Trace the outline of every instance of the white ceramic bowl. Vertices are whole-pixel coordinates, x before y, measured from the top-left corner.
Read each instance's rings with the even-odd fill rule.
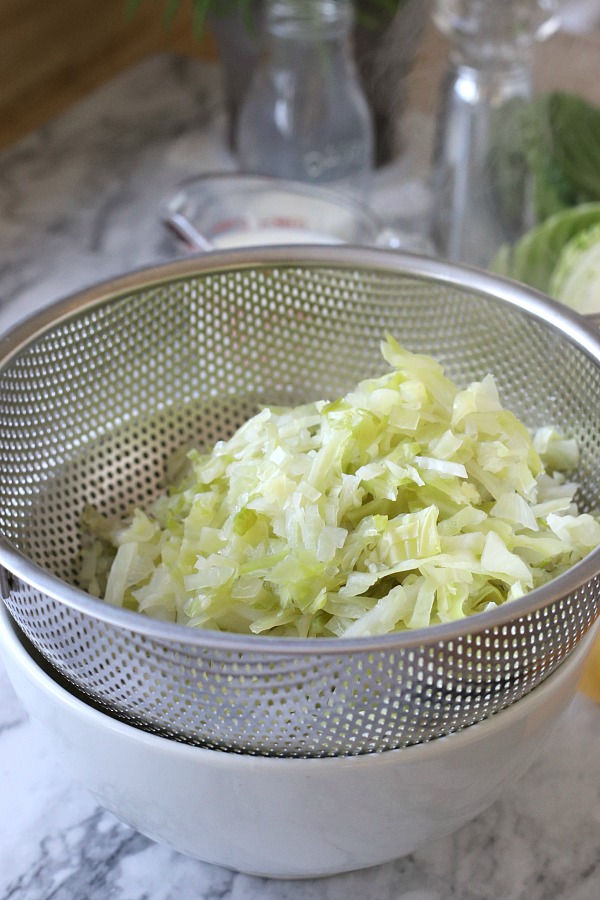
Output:
[[[0,646],[9,677],[27,713],[44,727],[51,748],[70,775],[93,794],[99,803],[129,825],[153,839],[189,856],[247,873],[271,877],[317,877],[376,865],[406,854],[461,827],[489,806],[507,785],[515,782],[531,764],[556,720],[574,695],[595,630],[591,631],[564,663],[533,692],[494,716],[464,730],[416,747],[354,757],[309,759],[266,758],[201,749],[149,734],[101,713],[66,690],[37,663],[21,641],[4,606],[0,602]]]

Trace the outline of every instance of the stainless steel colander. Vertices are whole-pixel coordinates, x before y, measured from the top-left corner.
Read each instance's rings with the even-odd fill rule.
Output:
[[[147,505],[160,491],[165,461],[176,447],[187,443],[210,444],[229,433],[263,404],[290,404],[339,395],[363,378],[381,373],[379,342],[387,331],[407,347],[436,356],[459,384],[494,373],[505,403],[531,427],[554,422],[576,436],[581,452],[579,506],[594,511],[600,491],[600,340],[577,316],[525,288],[443,263],[375,250],[326,247],[229,251],[137,273],[84,292],[43,312],[9,334],[0,344],[0,555],[3,598],[16,622],[49,662],[89,697],[121,719],[177,740],[246,753],[292,756],[346,755],[397,748],[435,738],[474,723],[515,702],[555,670],[591,626],[599,612],[600,551],[596,551],[558,579],[501,609],[449,625],[379,638],[310,640],[249,637],[187,629],[107,606],[76,587],[81,510],[89,501],[108,513],[122,514],[133,505]]]

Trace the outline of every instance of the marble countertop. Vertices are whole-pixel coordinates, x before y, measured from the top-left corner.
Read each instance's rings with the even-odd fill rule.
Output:
[[[594,900],[600,893],[600,707],[580,692],[570,705],[540,757],[515,787],[507,789],[495,805],[457,833],[406,858],[366,871],[327,879],[296,882],[272,881],[242,875],[191,860],[150,842],[98,807],[89,795],[69,779],[46,750],[43,734],[26,718],[0,665],[0,900],[254,900],[480,900],[559,900]],[[124,74],[49,125],[0,154],[0,331],[59,297],[126,270],[172,258],[176,251],[156,218],[158,204],[180,179],[197,172],[234,167],[225,145],[218,71],[207,64],[157,56]],[[402,202],[394,172],[381,175],[380,192],[392,206]]]

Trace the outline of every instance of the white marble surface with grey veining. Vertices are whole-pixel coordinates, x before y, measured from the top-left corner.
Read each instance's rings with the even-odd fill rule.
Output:
[[[560,900],[594,900],[600,896],[600,708],[581,694],[576,697],[532,769],[489,810],[459,832],[408,857],[370,870],[316,881],[271,881],[234,873],[184,857],[150,842],[98,807],[85,790],[72,782],[46,750],[43,734],[25,716],[0,665],[0,900],[279,900]],[[180,179],[197,172],[234,167],[234,160],[225,148],[218,72],[208,65],[158,56],[131,70],[31,136],[0,154],[0,330],[72,291],[127,270],[173,257],[174,247],[157,220],[158,204]],[[401,189],[389,190],[390,181],[383,192],[389,205],[401,201]]]

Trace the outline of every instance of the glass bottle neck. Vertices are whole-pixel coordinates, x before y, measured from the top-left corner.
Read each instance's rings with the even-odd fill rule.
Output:
[[[354,7],[353,0],[267,0],[265,7],[265,27],[267,35],[274,39],[316,40],[330,42],[343,37],[349,33],[354,19]]]
[[[558,26],[557,7],[556,0],[436,0],[434,11],[434,20],[440,30],[451,39],[450,57],[453,63],[491,72],[503,72],[530,66],[534,45],[551,35]]]

